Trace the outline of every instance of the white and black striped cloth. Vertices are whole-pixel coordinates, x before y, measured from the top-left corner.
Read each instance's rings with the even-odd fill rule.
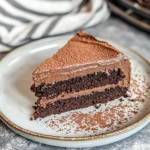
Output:
[[[49,36],[53,36],[69,32],[74,31],[92,26],[107,19],[109,15],[109,12],[105,0],[0,0],[0,52],[8,51],[16,47],[31,41],[41,38]]]

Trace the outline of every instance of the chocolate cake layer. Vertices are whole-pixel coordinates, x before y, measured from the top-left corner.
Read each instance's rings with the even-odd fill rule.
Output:
[[[36,93],[34,94],[38,97],[47,97],[52,98],[56,97],[61,94],[63,93],[67,93],[78,92],[82,90],[96,88],[94,87],[104,86],[108,84],[118,84],[118,82],[122,80],[125,76],[121,69],[119,68],[117,69],[109,70],[109,72],[108,73],[100,71],[95,73],[89,74],[85,75],[87,76],[82,76],[74,78],[68,79],[70,80],[60,81],[59,82],[52,84],[47,84],[43,83],[36,87],[33,85],[31,88],[32,91]]]
[[[113,84],[106,85],[101,87],[91,88],[93,89],[87,89],[82,91],[70,93],[64,93],[54,98],[52,98],[42,97],[37,100],[36,104],[39,104],[36,106],[39,106],[45,108],[48,103],[53,103],[61,99],[61,100],[65,100],[70,98],[73,97],[79,97],[83,95],[88,95],[92,93],[97,91],[102,92],[104,92],[105,88],[106,89],[114,88],[118,86],[123,87],[124,87],[128,88],[122,84],[122,81],[120,81],[117,85]]]
[[[122,96],[126,96],[127,88],[125,87],[115,86],[117,87],[113,88],[106,89],[102,92],[97,91],[92,93],[88,95],[83,95],[79,97],[71,97],[65,100],[60,100],[62,99],[55,101],[57,102],[52,103],[48,103],[45,108],[38,106],[34,106],[35,111],[32,119],[43,118],[50,115],[55,114],[59,114],[65,112],[82,108],[84,108],[100,103],[106,103]]]

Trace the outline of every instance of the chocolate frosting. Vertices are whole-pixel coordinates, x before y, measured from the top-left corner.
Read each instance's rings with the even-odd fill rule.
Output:
[[[67,44],[62,48],[52,57],[46,60],[36,69],[34,73],[38,73],[43,72],[50,70],[54,70],[60,68],[64,68],[68,66],[70,66],[74,64],[85,64],[89,62],[97,61],[102,60],[109,60],[114,58],[118,56],[121,52],[120,53],[117,49],[110,45],[106,42],[100,41],[95,38],[91,35],[88,34],[83,31],[79,31],[71,40],[69,40]]]
[[[62,80],[66,80],[73,77],[85,75],[89,73],[96,72],[100,70],[103,71],[108,71],[109,69],[122,68],[126,75],[130,69],[126,66],[129,62],[127,57],[122,53],[117,50],[117,49],[105,42],[97,40],[97,39],[90,35],[82,31],[79,31],[70,41],[53,56],[50,58],[44,61],[33,73],[33,78],[35,86],[37,86],[41,84],[42,83],[52,83],[57,82]]]

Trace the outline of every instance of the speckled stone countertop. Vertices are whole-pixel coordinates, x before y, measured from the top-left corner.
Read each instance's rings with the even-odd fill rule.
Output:
[[[119,19],[114,17],[110,17],[107,21],[102,24],[98,25],[95,27],[85,30],[88,32],[94,35],[94,36],[101,37],[112,40],[126,46],[134,49],[139,52],[148,59],[150,60],[150,35],[130,25]],[[33,142],[22,137],[16,134],[9,129],[0,121],[0,150],[75,150],[75,148],[61,148],[44,145],[39,143]],[[82,150],[150,150],[150,124],[149,123],[144,129],[132,136],[124,140],[108,145],[99,147],[89,148],[79,149]],[[7,54],[0,54],[0,58],[4,57]]]

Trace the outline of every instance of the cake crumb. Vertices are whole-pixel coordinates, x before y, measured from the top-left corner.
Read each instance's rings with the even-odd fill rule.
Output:
[[[93,106],[97,109],[100,108],[101,104],[97,104]]]

